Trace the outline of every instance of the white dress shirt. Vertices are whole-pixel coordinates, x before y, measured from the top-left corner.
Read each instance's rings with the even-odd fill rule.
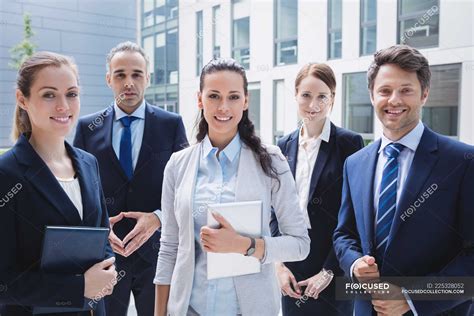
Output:
[[[77,210],[82,221],[83,217],[83,208],[81,190],[78,178],[65,179],[56,177],[56,178],[63,189]]]
[[[308,229],[311,229],[311,226],[307,209],[309,198],[311,179],[321,144],[322,141],[329,142],[330,134],[330,119],[326,118],[321,134],[317,137],[309,137],[304,134],[304,125],[301,126],[299,133],[299,143],[295,176],[296,185],[299,198],[300,207],[304,214],[306,224]]]

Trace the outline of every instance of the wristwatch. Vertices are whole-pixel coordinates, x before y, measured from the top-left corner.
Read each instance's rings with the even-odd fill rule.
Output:
[[[250,238],[251,242],[251,243],[244,256],[250,256],[254,254],[255,250],[256,241],[255,238],[249,237],[247,238]]]

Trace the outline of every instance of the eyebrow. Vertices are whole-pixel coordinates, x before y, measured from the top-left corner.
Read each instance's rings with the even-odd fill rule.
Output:
[[[229,93],[239,93],[239,94],[242,92],[238,91],[229,91]],[[210,90],[210,92],[221,93],[220,91],[216,90]]]
[[[41,88],[40,87],[39,91],[45,89],[49,89],[53,90],[58,91],[58,89],[54,87],[49,86],[45,86]],[[76,86],[72,86],[67,89],[68,90],[79,88]]]
[[[319,95],[328,95],[331,93],[323,92],[318,92]],[[310,91],[302,91],[302,93],[311,93],[309,94],[313,93]]]
[[[115,74],[119,73],[123,73],[126,71],[123,69],[117,69],[119,70],[115,70],[114,73]],[[134,69],[133,72],[136,73],[145,73],[142,70],[138,69]]]

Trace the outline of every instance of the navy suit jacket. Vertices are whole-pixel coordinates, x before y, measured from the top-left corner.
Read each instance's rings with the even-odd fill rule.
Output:
[[[448,138],[435,133],[426,126],[417,149],[396,209],[383,262],[379,264],[380,276],[474,276],[474,147]],[[380,139],[369,146],[349,157],[344,168],[343,194],[338,226],[334,234],[334,243],[337,256],[346,275],[350,275],[350,267],[356,259],[365,255],[375,255],[374,238],[374,225],[373,184]],[[448,310],[454,315],[471,315],[472,303],[468,301],[414,301],[414,305],[419,315],[436,315]],[[370,315],[372,307],[369,301],[357,300],[355,305],[356,315]]]
[[[161,194],[164,168],[172,153],[180,150],[188,146],[185,130],[181,117],[177,114],[168,112],[147,103],[145,113],[145,124],[142,144],[132,178],[128,179],[123,170],[112,146],[112,125],[115,115],[113,105],[100,112],[83,117],[79,121],[74,140],[74,145],[94,155],[98,160],[103,189],[105,194],[109,216],[115,216],[124,211],[153,212],[161,207]],[[144,245],[137,250],[138,254],[144,259],[151,263],[156,264],[159,247],[160,232],[157,231]],[[113,226],[114,232],[122,240],[133,228],[136,222],[131,219],[124,219]]]
[[[351,131],[338,127],[331,123],[329,143],[322,141],[311,177],[307,209],[312,229],[308,230],[311,241],[311,249],[307,258],[299,262],[288,262],[284,264],[292,271],[298,281],[304,280],[320,272],[322,268],[333,271],[335,275],[343,275],[333,249],[332,235],[336,227],[341,200],[343,164],[346,158],[365,146],[361,136]],[[295,177],[299,143],[299,128],[293,132],[283,137],[278,141],[278,145],[287,158],[293,177]],[[334,289],[333,284],[321,294],[326,298],[318,300],[334,300]],[[330,306],[314,306],[311,311],[329,314],[334,313]],[[272,216],[272,235],[279,235],[276,219]],[[288,315],[293,314],[289,311]]]
[[[71,159],[80,183],[83,207],[83,219],[82,221],[77,210],[49,169],[30,144],[26,136],[22,135],[13,148],[0,157],[0,191],[2,195],[0,202],[0,248],[2,252],[0,259],[0,304],[6,305],[5,315],[31,315],[31,306],[55,307],[63,303],[73,307],[82,307],[84,303],[84,275],[65,275],[44,273],[39,270],[45,226],[72,226],[109,227],[109,225],[104,196],[101,188],[97,161],[93,156],[66,143],[66,149]],[[114,255],[110,245],[107,245],[106,258]],[[103,306],[99,306],[97,311],[102,311]],[[95,315],[105,315],[99,312]]]

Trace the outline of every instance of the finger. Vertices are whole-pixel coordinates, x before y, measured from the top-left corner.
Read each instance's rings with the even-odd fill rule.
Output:
[[[210,228],[206,226],[203,226],[200,233],[206,235],[211,235],[216,233],[217,229]]]
[[[116,234],[115,234],[111,229],[108,237],[110,242],[113,243],[117,244],[118,246],[123,247],[123,243],[122,240],[120,240]]]
[[[362,260],[370,266],[375,264],[375,258],[371,256],[367,255],[363,257]]]
[[[129,218],[138,219],[144,214],[141,212],[124,212],[123,215],[125,218]]]
[[[290,276],[290,280],[293,286],[293,287],[298,294],[302,293],[301,292],[301,290],[298,284],[298,283],[295,278],[294,275],[291,274]]]
[[[122,211],[121,213],[118,214],[120,215],[114,216],[109,218],[109,223],[112,225],[116,223],[122,219],[123,219],[123,215],[124,215]]]
[[[306,280],[299,281],[298,284],[300,287],[307,286],[308,286],[309,282],[307,278]]]
[[[123,240],[123,244],[124,246],[133,239],[139,234],[142,232],[139,226],[137,224],[126,236]]]
[[[294,292],[290,285],[288,284],[284,286],[284,290],[287,294],[289,296],[296,299],[302,298],[301,297],[298,293]]]
[[[218,221],[221,226],[226,228],[231,227],[232,227],[230,223],[220,214],[217,212],[213,211],[211,212],[214,218]]]
[[[113,252],[122,256],[125,256],[125,250],[121,247],[118,246],[114,244],[111,244]]]
[[[104,269],[110,266],[111,265],[113,265],[115,261],[115,257],[111,257],[98,263],[101,268]]]

